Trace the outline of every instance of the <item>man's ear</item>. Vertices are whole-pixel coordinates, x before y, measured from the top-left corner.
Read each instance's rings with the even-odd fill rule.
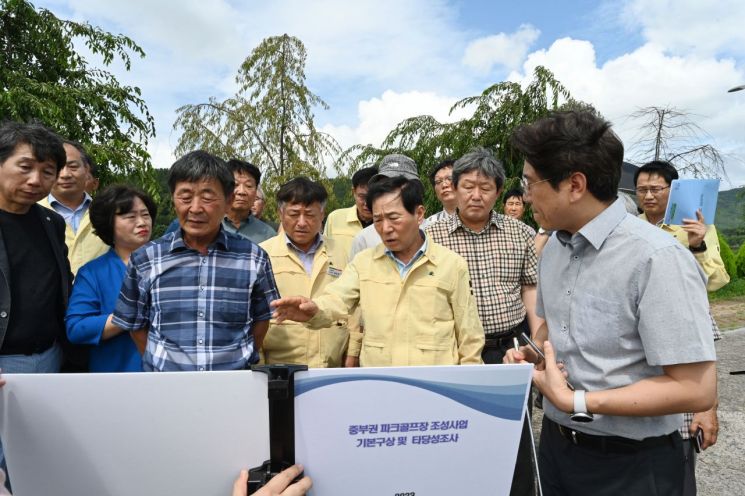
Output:
[[[579,172],[575,172],[570,175],[569,179],[570,193],[570,199],[575,200],[575,201],[581,199],[587,192],[587,178],[583,173]]]
[[[416,208],[414,213],[417,219],[418,224],[420,224],[423,222],[425,213],[425,207],[422,205],[418,205]]]

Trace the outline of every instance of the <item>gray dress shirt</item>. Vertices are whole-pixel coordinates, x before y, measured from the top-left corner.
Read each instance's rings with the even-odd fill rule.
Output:
[[[691,253],[667,233],[627,213],[622,201],[618,200],[573,235],[560,230],[548,242],[540,258],[538,278],[537,314],[546,318],[550,340],[556,351],[557,359],[564,362],[569,374],[569,380],[576,388],[591,391],[617,388],[663,374],[662,366],[715,360],[705,277]],[[631,417],[595,415],[594,423],[577,424],[546,400],[545,414],[556,422],[590,434],[621,436],[636,439],[670,434],[681,425],[682,416]]]

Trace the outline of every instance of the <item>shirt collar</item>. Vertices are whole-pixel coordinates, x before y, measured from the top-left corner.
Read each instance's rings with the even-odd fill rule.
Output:
[[[210,245],[209,248],[217,247],[225,251],[229,251],[229,237],[222,224],[221,223],[220,229],[216,238]],[[173,232],[173,238],[169,250],[171,252],[190,249],[183,240],[182,229],[180,228]]]
[[[611,233],[626,216],[627,214],[623,201],[619,198],[579,230],[575,235],[580,235],[584,238],[598,251],[602,245]],[[557,231],[557,239],[564,245],[568,244],[574,236],[566,231]]]
[[[318,233],[314,242],[309,249],[310,250],[305,251],[301,249],[289,238],[285,232],[284,234],[286,246],[300,253],[309,255],[316,252],[323,242],[322,236]]]
[[[69,209],[70,210],[74,210],[68,207],[60,202],[52,193],[49,193],[47,200],[51,206],[58,205]],[[83,201],[74,211],[82,208],[86,208],[92,201],[92,197],[86,192],[84,192],[84,197]]]
[[[458,208],[453,215],[449,216],[450,221],[449,232],[451,234],[459,228],[474,233],[479,234],[487,230],[492,225],[499,229],[503,229],[504,222],[500,215],[492,210],[490,213],[490,217],[483,229],[478,232],[476,232],[465,226],[462,222]]]
[[[245,225],[250,224],[252,223],[252,219],[253,219],[251,212],[249,210],[248,216],[240,221],[239,226],[235,229],[239,229]],[[224,223],[228,223],[229,224],[235,228],[235,226],[230,218],[226,215],[223,220]]]
[[[661,228],[666,229],[669,225],[664,223],[664,217],[654,225]],[[642,213],[638,215],[639,218],[647,222],[649,222],[649,220],[645,213]]]
[[[362,225],[361,221],[359,220],[357,212],[356,205],[352,206],[348,210],[346,218],[346,222],[352,224]]]
[[[412,264],[414,262],[426,252],[429,245],[429,241],[424,231],[423,232],[420,228],[419,232],[420,236],[425,240],[419,249],[412,258],[405,266]],[[403,264],[394,254],[394,253],[385,246],[383,253],[393,259],[394,259]]]

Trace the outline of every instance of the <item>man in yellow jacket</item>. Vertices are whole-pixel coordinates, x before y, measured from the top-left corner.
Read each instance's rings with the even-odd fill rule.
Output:
[[[321,184],[299,176],[284,184],[277,193],[278,210],[283,232],[259,244],[270,257],[275,278],[280,294],[300,295],[311,298],[319,296],[329,284],[339,278],[347,265],[348,253],[341,243],[320,234],[328,193]],[[340,367],[347,350],[349,335],[346,314],[341,316],[321,329],[311,329],[307,326],[296,322],[272,322],[263,343],[262,358],[267,364],[280,363],[305,364],[311,367]]]
[[[92,200],[91,196],[86,192],[86,185],[91,176],[90,171],[92,160],[83,147],[78,143],[70,141],[65,141],[66,163],[60,172],[58,178],[49,195],[40,201],[39,204],[60,214],[66,222],[65,238],[72,273],[75,275],[81,266],[108,251],[109,247],[93,232],[93,228],[89,218],[88,209]]]
[[[389,366],[479,364],[484,343],[484,334],[470,286],[470,279],[465,259],[427,238],[418,227],[424,216],[423,189],[420,181],[399,176],[378,180],[369,188],[367,200],[377,230],[384,244],[359,252],[337,281],[328,286],[322,295],[312,300],[304,296],[284,297],[272,303],[277,321],[291,320],[303,322],[314,328],[326,326],[359,304],[365,324],[361,342],[360,366]]]
[[[375,166],[358,170],[352,177],[352,191],[356,204],[347,208],[338,209],[330,213],[326,221],[323,234],[328,238],[332,238],[342,245],[349,254],[354,237],[363,229],[372,223],[372,215],[367,206],[366,199],[369,180],[379,172]]]
[[[721,257],[719,242],[715,226],[711,224],[707,225],[701,213],[697,211],[697,219],[684,219],[684,225],[669,225],[663,223],[670,192],[669,188],[673,180],[678,178],[678,172],[669,162],[661,161],[654,161],[641,166],[635,173],[635,179],[636,191],[640,206],[643,212],[639,217],[659,227],[672,235],[684,246],[689,248],[707,278],[707,291],[714,291],[728,284],[730,279]]]

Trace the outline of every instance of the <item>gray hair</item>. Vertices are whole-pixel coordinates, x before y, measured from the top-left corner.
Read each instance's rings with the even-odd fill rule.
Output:
[[[462,174],[477,170],[480,174],[494,179],[498,190],[501,189],[505,181],[505,173],[504,168],[500,160],[495,157],[493,153],[482,147],[478,147],[473,149],[454,162],[452,174],[453,183],[457,189],[459,179]]]

